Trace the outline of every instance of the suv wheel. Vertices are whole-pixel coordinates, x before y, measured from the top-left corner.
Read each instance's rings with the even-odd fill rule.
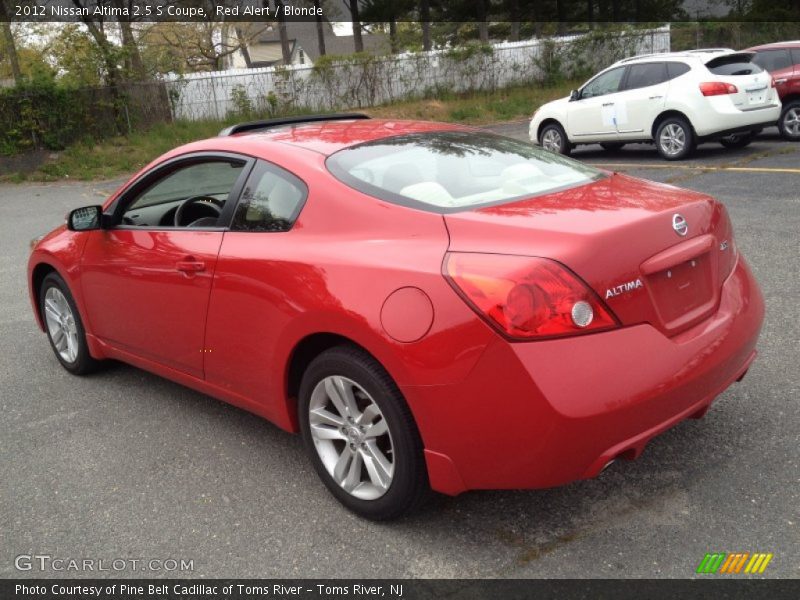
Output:
[[[551,123],[542,128],[539,139],[539,143],[545,149],[557,153],[565,155],[569,155],[572,149],[565,132],[559,123]]]
[[[687,157],[696,148],[696,143],[693,131],[689,123],[684,119],[680,117],[669,117],[661,122],[656,133],[656,146],[659,153],[665,160],[680,160]]]
[[[800,141],[800,100],[794,100],[784,105],[779,123],[779,129],[782,136],[786,139],[792,141]]]
[[[311,362],[303,377],[299,393],[299,421],[304,444],[317,473],[334,496],[350,510],[365,518],[379,520],[396,518],[416,508],[425,498],[429,489],[421,439],[409,409],[399,389],[383,367],[365,352],[351,346],[338,346],[324,352]]]
[[[755,136],[753,133],[748,133],[744,134],[733,134],[720,139],[720,144],[727,148],[732,149],[744,148],[752,142]]]

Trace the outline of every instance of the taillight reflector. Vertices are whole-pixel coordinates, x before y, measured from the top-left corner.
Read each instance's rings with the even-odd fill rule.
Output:
[[[597,295],[571,271],[559,263],[548,259],[494,254],[460,253],[447,253],[444,266],[444,272],[449,282],[476,312],[507,337],[524,340],[569,336],[615,328],[619,323]]]

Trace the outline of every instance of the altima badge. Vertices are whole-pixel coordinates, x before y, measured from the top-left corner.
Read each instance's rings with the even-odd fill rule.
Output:
[[[612,288],[607,289],[605,296],[606,299],[612,298],[639,288],[643,287],[642,279],[636,279],[636,280],[627,282]]]
[[[686,236],[688,232],[688,224],[685,218],[681,214],[675,213],[672,218],[672,224],[673,228],[678,235],[682,236]]]

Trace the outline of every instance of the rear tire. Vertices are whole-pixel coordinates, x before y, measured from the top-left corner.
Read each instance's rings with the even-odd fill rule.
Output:
[[[755,134],[751,133],[746,133],[744,134],[733,134],[720,139],[719,141],[722,146],[731,149],[743,148],[749,145],[755,138]]]
[[[322,353],[312,361],[304,373],[299,392],[298,416],[304,445],[317,473],[332,494],[347,508],[362,517],[373,520],[387,520],[397,518],[414,510],[422,504],[430,491],[421,438],[409,408],[395,383],[379,363],[365,352],[352,346],[337,346]]]
[[[790,141],[800,141],[800,100],[793,100],[785,105],[782,110],[781,116],[779,122],[779,130],[783,138]]]
[[[619,142],[604,142],[599,144],[604,150],[609,151],[617,151],[621,149],[625,146],[625,143]]]
[[[691,125],[684,118],[675,116],[664,119],[659,125],[657,129],[655,139],[656,147],[661,157],[667,160],[681,160],[689,156],[694,150],[696,146],[696,139]]]
[[[569,142],[566,134],[562,126],[557,123],[549,123],[542,128],[539,137],[539,142],[541,146],[547,150],[564,155],[569,155],[573,147]]]
[[[96,370],[102,364],[90,355],[84,328],[75,301],[65,281],[54,271],[45,277],[39,291],[39,302],[40,312],[50,344],[57,359],[66,370],[75,375],[84,375]]]

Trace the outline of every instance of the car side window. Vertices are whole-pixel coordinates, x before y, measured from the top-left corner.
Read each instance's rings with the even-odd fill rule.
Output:
[[[792,61],[795,66],[796,67],[800,67],[800,48],[793,48],[792,50],[791,48],[791,53]]]
[[[246,163],[242,161],[213,159],[196,161],[173,169],[140,192],[128,205],[123,212],[122,225],[171,227],[202,226],[215,226],[224,206]],[[188,204],[180,213],[181,221],[176,222],[176,215],[183,204]],[[197,200],[188,203],[192,198]]]
[[[632,65],[628,67],[628,73],[624,87],[624,89],[629,90],[637,89],[656,85],[667,80],[666,65],[662,62],[654,62],[652,63],[644,63]]]
[[[788,50],[782,49],[766,50],[758,52],[752,61],[762,68],[770,72],[787,68],[792,66],[792,62]]]
[[[668,73],[668,80],[674,79],[690,71],[691,69],[688,64],[677,62],[668,62],[664,64],[666,64]]]
[[[301,180],[287,171],[260,160],[249,178],[235,212],[232,227],[234,231],[281,232],[290,230],[298,216],[307,196],[307,188]]]
[[[620,83],[626,67],[617,67],[600,75],[585,85],[581,92],[581,98],[587,98],[605,95],[619,91]]]

